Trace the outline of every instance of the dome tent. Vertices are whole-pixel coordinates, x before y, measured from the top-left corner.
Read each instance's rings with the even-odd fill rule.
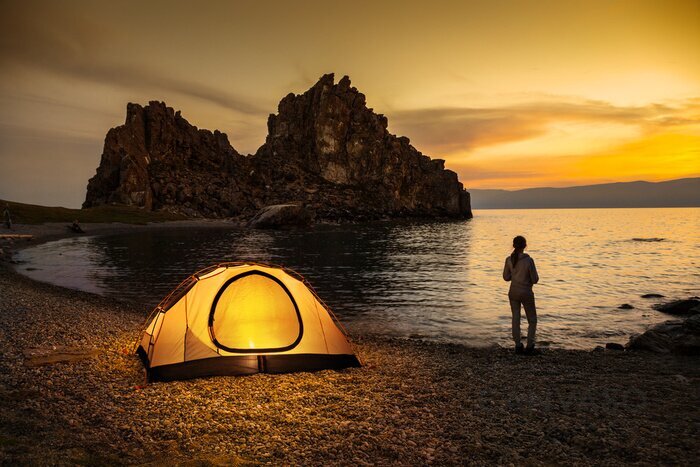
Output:
[[[261,372],[280,373],[361,366],[346,335],[332,313],[303,278],[292,271],[273,266],[247,262],[218,264],[198,272],[186,279],[154,309],[141,335],[137,350],[147,370],[149,381],[167,381],[219,375],[245,375]]]

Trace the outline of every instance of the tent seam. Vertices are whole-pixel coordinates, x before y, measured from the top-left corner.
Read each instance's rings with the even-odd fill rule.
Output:
[[[189,327],[188,315],[187,312],[188,308],[187,303],[188,302],[187,297],[189,293],[183,297],[185,302],[185,325],[186,323],[183,339],[183,362],[187,361],[186,357],[187,353],[187,335]]]
[[[319,325],[321,329],[323,335],[324,343],[326,350],[327,353],[329,353],[328,343],[327,340],[324,327],[322,322],[318,308],[318,302],[314,300],[314,305],[317,315],[317,317],[319,321]]]

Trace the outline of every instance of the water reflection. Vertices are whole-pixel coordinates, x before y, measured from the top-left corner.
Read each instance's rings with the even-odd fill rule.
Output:
[[[505,296],[508,286],[500,277],[513,234],[526,234],[543,281],[536,289],[541,326],[540,339],[561,347],[589,347],[612,340],[624,343],[627,335],[665,317],[648,310],[652,302],[638,298],[642,293],[655,292],[670,296],[697,294],[700,263],[700,209],[603,209],[599,210],[543,210],[481,211],[473,220],[461,222],[410,222],[344,226],[320,226],[310,230],[278,231],[186,229],[101,237],[68,239],[42,245],[20,252],[21,271],[38,279],[153,306],[188,274],[219,261],[249,260],[286,265],[306,276],[321,296],[354,331],[472,343],[508,343],[510,316]],[[618,310],[620,303],[633,303],[635,310]]]

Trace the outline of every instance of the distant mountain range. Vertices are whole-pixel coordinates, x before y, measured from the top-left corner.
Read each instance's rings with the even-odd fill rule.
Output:
[[[472,206],[474,209],[563,208],[611,208],[634,207],[700,207],[700,178],[685,178],[662,182],[635,181],[560,188],[543,187],[511,191],[496,189],[470,189]]]

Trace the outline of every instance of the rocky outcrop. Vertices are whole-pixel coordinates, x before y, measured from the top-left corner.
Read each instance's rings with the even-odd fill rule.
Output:
[[[685,319],[669,320],[652,327],[641,334],[632,336],[626,346],[627,350],[644,350],[659,353],[671,353],[689,355],[700,355],[700,301],[694,298],[684,300],[678,300],[653,307],[661,312],[685,316]]]
[[[669,320],[655,326],[641,334],[632,336],[626,346],[627,350],[644,350],[659,353],[671,353],[687,355],[700,355],[700,314],[696,314],[686,319]]]
[[[688,298],[690,299],[677,300],[667,303],[652,306],[655,310],[674,315],[692,315],[700,313],[700,300],[696,298]]]
[[[92,207],[104,204],[121,204],[138,206],[148,210],[158,210],[163,209],[180,212],[191,216],[224,217],[238,214],[248,206],[245,183],[246,158],[235,151],[231,146],[226,135],[218,131],[200,130],[186,121],[181,115],[161,102],[151,102],[145,107],[135,104],[128,104],[125,124],[108,131],[101,160],[96,174],[88,183],[86,200],[82,207]]]
[[[429,158],[414,148],[408,138],[395,136],[387,131],[387,119],[366,106],[366,97],[351,85],[348,77],[344,77],[335,85],[333,74],[323,76],[311,89],[301,95],[288,94],[280,103],[278,114],[269,116],[267,141],[253,157],[258,173],[258,185],[278,185],[273,196],[279,202],[290,199],[302,199],[322,217],[338,217],[427,216],[471,217],[469,194],[464,190],[455,173],[445,169],[443,160]]]
[[[278,114],[269,116],[267,142],[251,157],[242,156],[231,147],[225,134],[198,129],[187,122],[179,113],[159,102],[152,102],[146,107],[128,104],[126,124],[108,131],[100,165],[95,176],[89,182],[84,208],[111,203],[140,206],[147,210],[166,210],[207,217],[251,216],[264,206],[282,204],[305,205],[321,219],[372,219],[390,217],[471,217],[470,198],[454,172],[445,169],[443,160],[429,158],[413,147],[407,138],[394,136],[387,129],[387,119],[366,106],[364,95],[350,85],[350,79],[345,77],[336,84],[331,74],[324,76],[303,95],[287,95],[279,104]]]

